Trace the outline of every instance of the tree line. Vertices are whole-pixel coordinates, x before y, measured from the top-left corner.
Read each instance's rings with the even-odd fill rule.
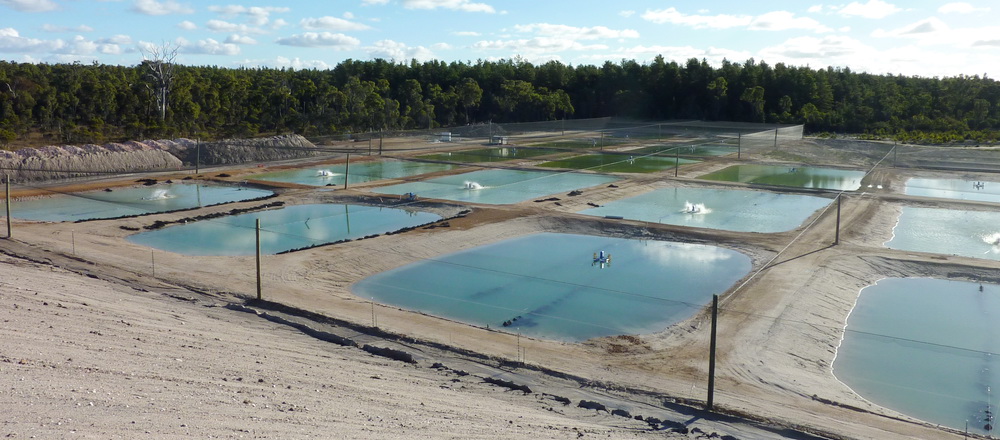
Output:
[[[725,61],[718,68],[693,58],[682,64],[657,57],[647,64],[629,60],[574,66],[554,61],[536,65],[520,59],[470,62],[405,62],[345,60],[332,69],[229,68],[172,64],[172,58],[147,59],[134,66],[90,64],[37,64],[0,61],[0,145],[38,137],[52,143],[88,143],[179,136],[208,139],[290,133],[314,136],[384,130],[424,129],[486,122],[514,122],[615,116],[649,120],[685,119],[804,124],[809,133],[850,133],[868,137],[937,142],[968,140],[984,142],[1000,139],[1000,83],[983,75],[935,78],[857,73],[845,68],[814,69],[746,60],[743,64]]]

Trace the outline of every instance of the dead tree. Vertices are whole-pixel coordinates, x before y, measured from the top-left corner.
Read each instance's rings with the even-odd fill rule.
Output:
[[[160,112],[161,121],[165,120],[168,99],[174,75],[174,63],[179,47],[168,43],[164,43],[159,46],[149,46],[141,50],[143,57],[142,64],[145,68],[145,76],[151,80],[146,85],[154,97]]]

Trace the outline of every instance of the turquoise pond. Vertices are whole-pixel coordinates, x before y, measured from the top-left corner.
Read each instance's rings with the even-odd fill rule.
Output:
[[[365,160],[354,163],[312,167],[265,173],[249,176],[248,179],[290,183],[315,186],[343,186],[345,181],[345,173],[348,185],[379,180],[401,178],[417,175],[453,169],[457,165],[411,161],[385,160],[371,161]]]
[[[23,200],[14,199],[11,205],[11,216],[20,219],[57,222],[113,218],[195,208],[217,204],[255,199],[273,195],[271,191],[244,187],[194,183],[172,183],[128,188],[114,189],[110,191],[93,191],[49,196]]]
[[[130,242],[163,250],[188,255],[255,255],[256,218],[261,220],[261,253],[274,254],[290,250],[320,245],[346,239],[354,239],[375,234],[381,234],[440,220],[441,216],[423,212],[393,208],[338,204],[311,204],[287,206],[279,209],[268,210],[166,227],[162,229],[132,235],[126,238]]]
[[[594,186],[608,184],[620,179],[617,177],[595,174],[578,173],[490,169],[455,175],[441,177],[419,182],[392,185],[373,189],[377,193],[403,195],[411,192],[418,197],[487,204],[512,204],[547,195],[552,195]]]
[[[956,179],[911,178],[906,181],[904,191],[908,195],[962,200],[996,202],[1000,202],[1000,182],[975,181]]]
[[[863,289],[847,323],[847,330],[834,363],[834,375],[863,397],[877,404],[929,422],[964,430],[967,421],[970,433],[986,434],[986,410],[994,413],[1000,397],[1000,363],[1000,286],[948,280],[920,278],[888,278]]]
[[[752,260],[739,252],[712,246],[660,241],[646,241],[557,233],[541,233],[508,240],[426,260],[369,277],[353,285],[353,292],[360,297],[483,327],[500,328],[540,338],[568,341],[578,341],[609,335],[654,333],[691,316],[711,301],[712,294],[721,294],[749,272]],[[601,252],[610,257],[610,263],[597,262]]]
[[[893,237],[885,243],[886,247],[903,250],[955,255],[994,260],[1000,260],[1000,212],[992,211],[970,211],[913,207],[903,207],[898,221],[893,230]]]
[[[854,191],[860,188],[862,178],[866,175],[863,171],[793,166],[747,164],[731,166],[699,177],[700,179],[793,187],[819,189]]]
[[[628,219],[685,226],[735,231],[771,233],[787,231],[798,227],[815,212],[831,203],[831,199],[805,195],[783,194],[760,191],[698,188],[664,188],[637,196],[608,203],[600,207],[584,210],[583,214],[599,216],[618,216]]]

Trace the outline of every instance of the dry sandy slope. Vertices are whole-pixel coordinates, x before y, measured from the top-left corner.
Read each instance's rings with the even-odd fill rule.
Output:
[[[572,439],[577,437],[630,438],[650,436],[645,423],[569,406],[535,395],[526,395],[484,383],[478,377],[455,374],[372,356],[360,350],[319,341],[288,327],[263,321],[254,315],[227,310],[210,298],[189,301],[91,279],[52,267],[0,256],[0,398],[0,436],[7,438],[532,438]]]

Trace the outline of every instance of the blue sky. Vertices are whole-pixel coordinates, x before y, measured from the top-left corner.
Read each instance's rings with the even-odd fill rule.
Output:
[[[808,2],[784,0],[740,1],[439,0],[358,0],[239,2],[164,0],[0,0],[0,59],[21,62],[94,62],[134,66],[143,59],[143,49],[168,44],[178,48],[177,62],[193,65],[330,68],[346,59],[475,61],[519,57],[534,63],[556,60],[573,66],[631,59],[644,63],[659,54],[670,60],[705,59],[715,67],[724,59],[740,63],[747,59],[817,68],[848,67],[856,71],[926,76],[983,75],[1000,77],[1000,6],[991,1],[860,0],[849,2]]]

